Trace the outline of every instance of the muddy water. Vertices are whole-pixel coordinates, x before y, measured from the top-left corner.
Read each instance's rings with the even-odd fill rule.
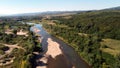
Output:
[[[60,47],[63,53],[62,55],[55,56],[57,57],[55,59],[51,57],[48,58],[48,61],[47,68],[90,68],[88,64],[79,57],[77,53],[73,50],[73,48],[68,45],[61,40],[52,36],[45,31],[42,27],[43,26],[39,24],[35,24],[34,28],[35,26],[37,28],[41,31],[37,33],[40,34],[42,37],[42,45],[44,52],[45,53],[46,53],[48,44],[47,39],[50,38],[54,41],[58,43],[59,45],[60,43]],[[39,57],[38,55],[37,57]]]

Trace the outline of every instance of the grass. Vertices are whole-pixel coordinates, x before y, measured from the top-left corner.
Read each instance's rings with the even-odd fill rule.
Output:
[[[115,56],[119,54],[120,54],[120,40],[108,39],[103,39],[103,41],[101,43],[101,50],[110,54],[114,55]],[[102,46],[106,46],[107,47],[102,47]]]

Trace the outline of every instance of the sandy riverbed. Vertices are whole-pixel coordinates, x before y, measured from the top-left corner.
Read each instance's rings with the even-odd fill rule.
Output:
[[[47,55],[51,55],[52,58],[54,58],[59,55],[63,53],[62,52],[60,48],[60,45],[56,42],[52,41],[51,37],[50,39],[49,37],[47,43],[48,41],[48,51],[46,53]]]
[[[60,67],[65,68],[71,68],[71,67],[70,63],[67,59],[63,54],[61,48],[60,50],[60,45],[56,42],[55,42],[50,38],[47,39],[48,45],[48,49],[47,52],[43,55],[45,56],[36,61],[38,62],[39,62],[39,61],[44,63],[48,65],[40,66],[35,67],[37,68],[62,68]]]

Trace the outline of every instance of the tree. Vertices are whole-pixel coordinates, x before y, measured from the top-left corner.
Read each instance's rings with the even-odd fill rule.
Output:
[[[17,30],[13,30],[14,35],[18,34],[17,33]]]

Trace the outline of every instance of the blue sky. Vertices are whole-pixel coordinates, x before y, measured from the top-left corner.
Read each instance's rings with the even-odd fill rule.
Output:
[[[113,7],[120,6],[120,0],[0,0],[0,14],[13,14],[24,13],[37,12],[52,11],[65,11],[80,10],[88,10],[101,9]]]

